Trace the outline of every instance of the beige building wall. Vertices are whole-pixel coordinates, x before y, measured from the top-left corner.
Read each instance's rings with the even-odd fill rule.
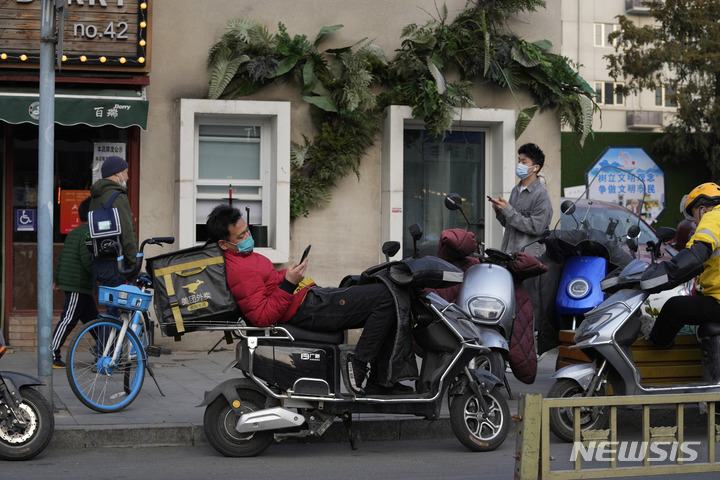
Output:
[[[400,45],[401,28],[411,23],[424,24],[431,15],[437,17],[436,5],[443,5],[433,0],[398,1],[368,0],[361,3],[343,0],[317,0],[310,2],[279,0],[264,2],[241,0],[152,0],[151,81],[147,91],[150,107],[147,131],[142,133],[141,150],[139,235],[141,239],[153,236],[178,234],[177,218],[193,212],[176,211],[179,128],[177,111],[179,98],[204,99],[209,81],[206,60],[210,48],[224,33],[228,19],[239,16],[249,17],[266,25],[270,32],[276,32],[278,22],[284,23],[290,35],[305,34],[312,40],[323,26],[339,24],[345,25],[323,44],[322,48],[351,45],[366,37],[381,46],[390,57]],[[312,209],[308,218],[295,218],[290,225],[290,259],[297,259],[307,244],[313,244],[308,274],[321,285],[334,286],[347,274],[356,274],[379,261],[382,238],[381,228],[384,212],[381,207],[381,180],[383,139],[379,137],[362,161],[360,181],[352,174],[339,182],[328,207]],[[543,170],[556,212],[560,193],[560,129],[556,115],[551,111],[537,115],[516,145],[506,145],[508,153],[498,167],[502,172],[500,185],[493,185],[492,191],[508,195],[514,183],[515,151],[520,144],[531,141],[539,144],[546,154],[547,160]],[[550,0],[547,9],[515,19],[511,24],[514,31],[529,41],[548,39],[554,44],[554,52],[561,53],[560,2]],[[291,101],[291,139],[301,143],[303,134],[309,135],[313,133],[306,105],[298,97],[295,89],[281,85],[254,94],[253,100]],[[477,88],[476,101],[479,108],[508,109],[517,113],[518,105],[511,95],[497,88]],[[163,343],[182,349],[207,348],[216,342],[220,334],[192,333],[184,337],[181,346],[174,346],[171,339],[163,339]],[[466,0],[450,0],[446,2],[451,19],[464,8]],[[498,247],[502,232],[498,225],[494,225],[487,245]],[[520,94],[518,98],[522,109],[533,103],[528,95]],[[487,222],[497,224],[488,207]],[[148,255],[161,252],[148,250]]]

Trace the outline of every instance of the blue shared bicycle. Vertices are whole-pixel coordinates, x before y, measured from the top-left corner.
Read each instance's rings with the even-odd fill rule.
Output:
[[[76,397],[86,406],[101,413],[116,412],[130,405],[138,395],[143,385],[146,369],[153,379],[160,393],[164,396],[148,362],[148,356],[160,356],[160,348],[154,345],[154,324],[149,311],[152,295],[152,282],[146,274],[138,276],[143,262],[145,244],[161,245],[174,243],[174,237],[157,237],[144,240],[139,250],[134,268],[128,271],[123,268],[123,256],[119,253],[118,262],[121,272],[131,284],[114,287],[99,287],[99,304],[118,307],[119,316],[101,314],[98,319],[87,323],[75,334],[68,347],[66,372],[69,384]]]

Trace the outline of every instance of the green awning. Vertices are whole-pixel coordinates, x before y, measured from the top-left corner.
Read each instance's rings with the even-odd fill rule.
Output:
[[[82,124],[96,127],[109,125],[121,128],[136,126],[146,130],[148,111],[148,102],[144,96],[144,92],[139,90],[89,90],[55,89],[55,123],[67,126]],[[39,114],[39,96],[37,90],[23,89],[12,89],[0,87],[0,120],[13,124],[26,123],[38,124]]]

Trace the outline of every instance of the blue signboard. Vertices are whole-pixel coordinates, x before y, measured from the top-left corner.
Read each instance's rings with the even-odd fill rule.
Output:
[[[15,212],[15,231],[20,232],[32,232],[36,231],[36,209],[16,209]]]
[[[649,223],[655,222],[665,207],[665,186],[664,173],[641,147],[608,147],[586,173],[586,182],[588,194],[588,198],[610,202],[619,204],[642,216]]]

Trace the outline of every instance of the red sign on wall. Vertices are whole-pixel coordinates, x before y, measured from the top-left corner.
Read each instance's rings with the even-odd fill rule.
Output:
[[[64,190],[60,192],[60,233],[65,235],[81,224],[78,213],[79,204],[91,195],[89,190]]]

